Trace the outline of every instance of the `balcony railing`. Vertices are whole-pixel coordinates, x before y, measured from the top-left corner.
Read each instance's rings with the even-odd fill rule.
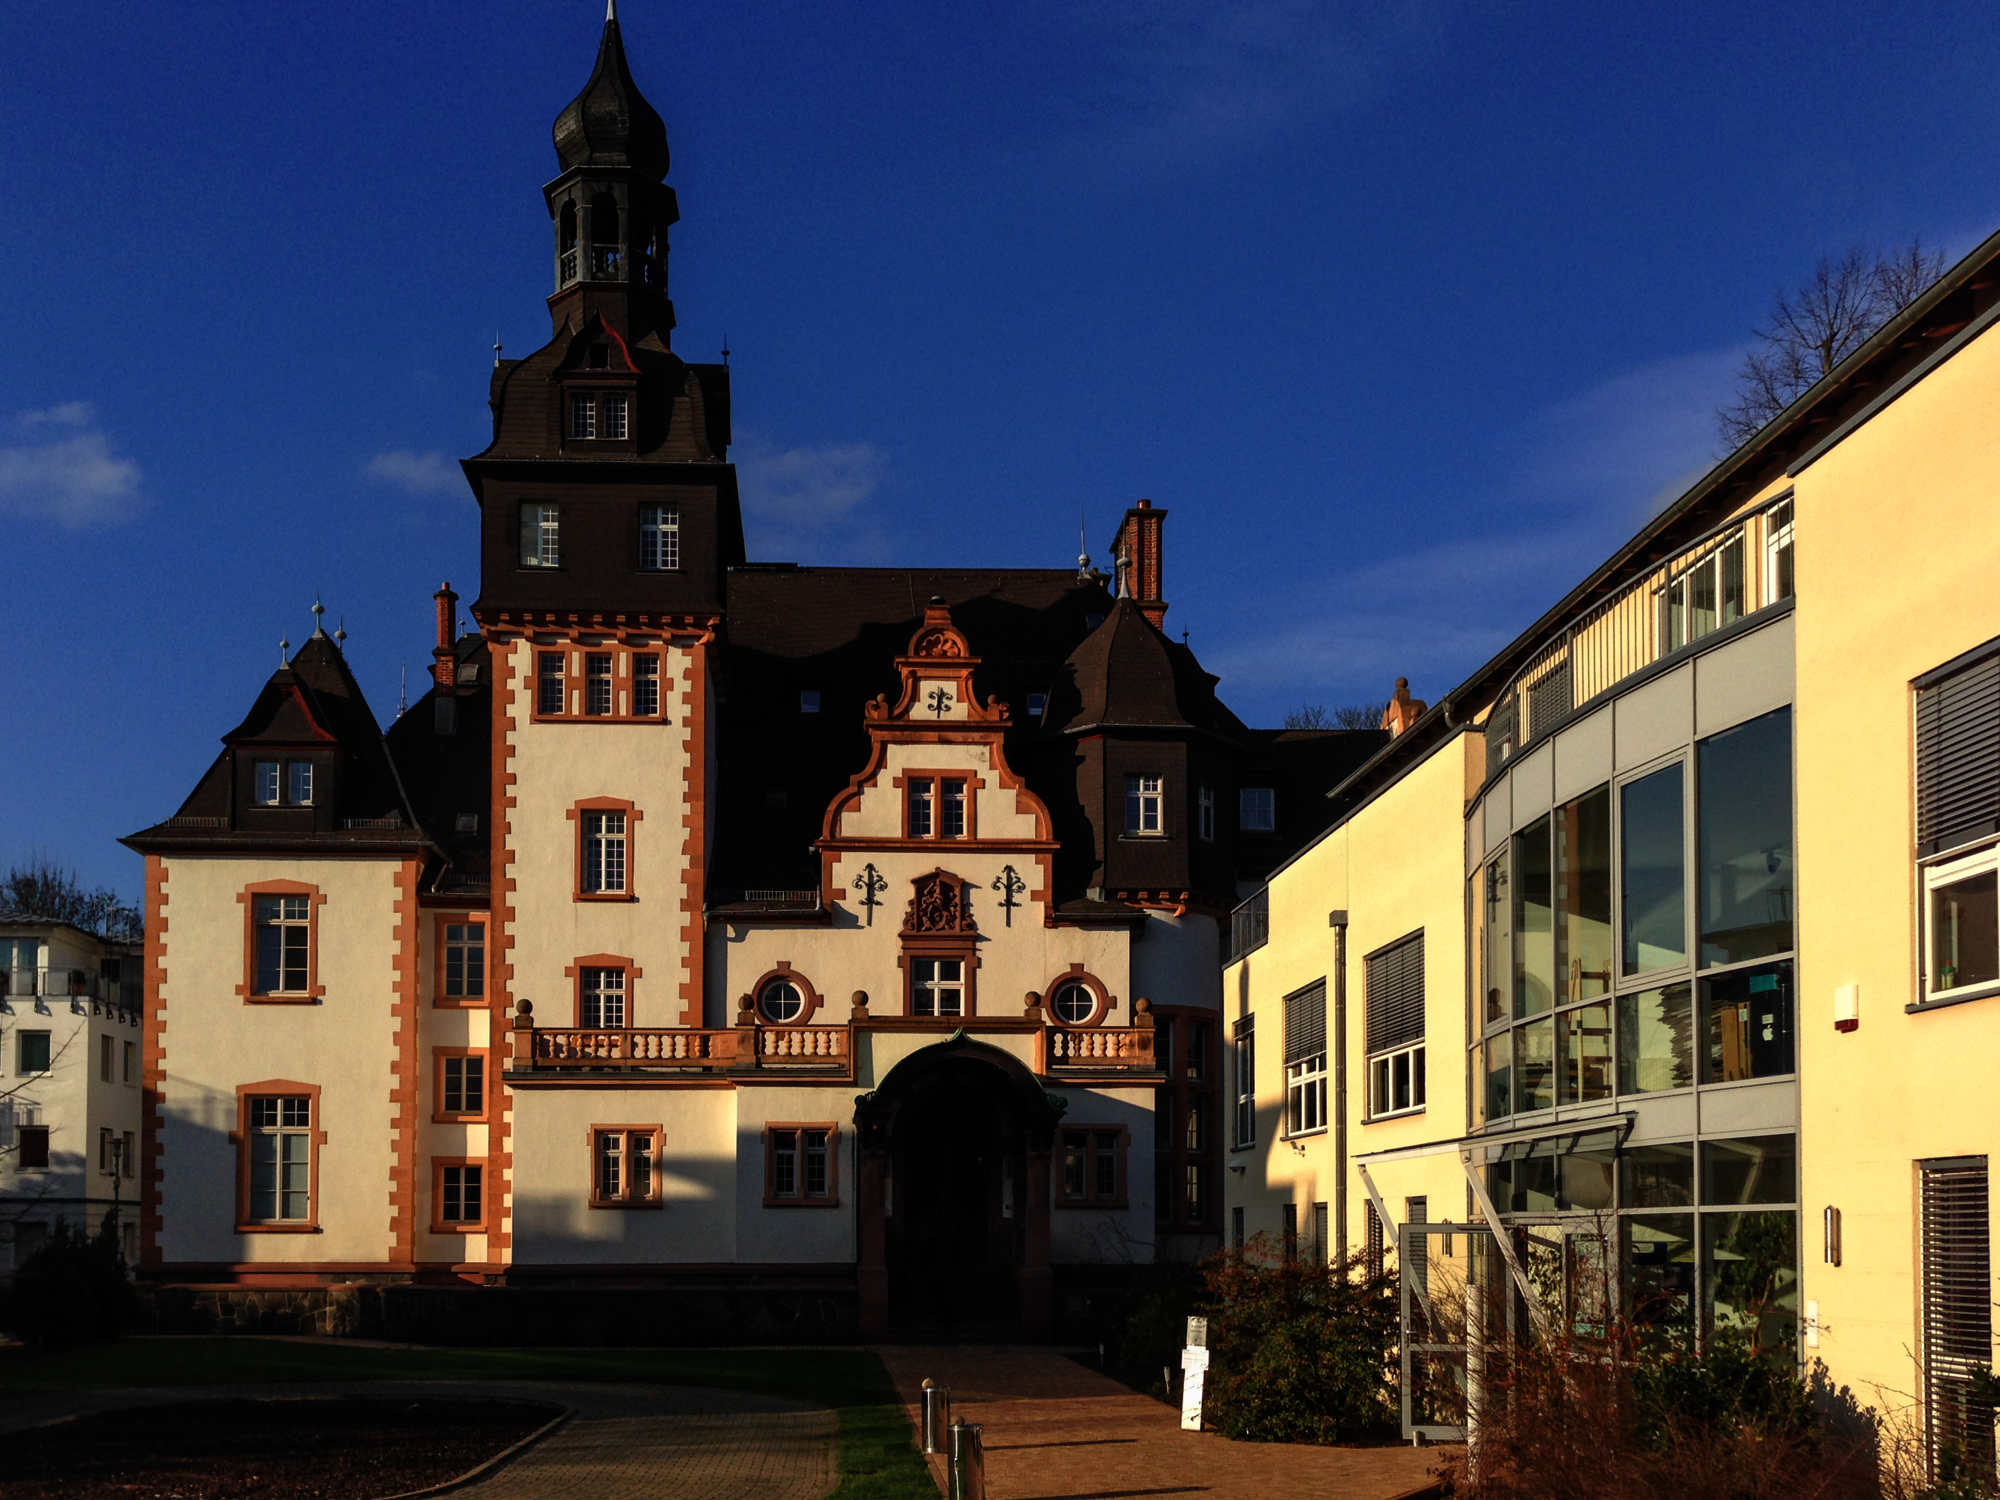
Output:
[[[1228,962],[1233,963],[1267,942],[1269,934],[1268,888],[1261,888],[1232,911]]]
[[[820,893],[816,888],[801,890],[771,889],[746,889],[743,893],[743,902],[747,904],[789,909],[818,909]]]
[[[1516,674],[1497,699],[1487,725],[1487,771],[1492,777],[1519,753],[1569,720],[1581,706],[1661,659],[1719,629],[1791,597],[1790,504],[1785,502],[1720,527],[1597,605],[1565,629]]]
[[[41,967],[37,968],[0,968],[0,1001],[24,1000],[61,1001],[71,1000],[92,1002],[115,1009],[137,1009],[141,986],[108,976],[95,969],[70,967]]]
[[[521,1032],[530,1038],[529,1065],[539,1068],[630,1066],[704,1066],[733,1064],[739,1057],[738,1033],[733,1029],[535,1029]]]
[[[849,1055],[848,1028],[844,1026],[803,1026],[799,1027],[757,1027],[758,1055],[763,1058],[844,1062]]]
[[[591,277],[595,280],[615,280],[619,278],[622,262],[622,253],[620,247],[613,245],[592,245],[590,256]]]
[[[1051,1029],[1048,1035],[1048,1060],[1050,1067],[1122,1067],[1144,1070],[1154,1067],[1154,1030],[1136,1028],[1093,1028],[1073,1030]]]

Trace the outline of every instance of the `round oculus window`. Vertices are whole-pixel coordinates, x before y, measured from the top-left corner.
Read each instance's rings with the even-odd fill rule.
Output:
[[[804,1000],[800,990],[795,984],[785,980],[775,980],[765,986],[760,995],[760,1006],[766,1018],[773,1023],[784,1024],[796,1020],[804,1010]]]
[[[1055,993],[1052,1006],[1056,1018],[1065,1024],[1080,1025],[1088,1022],[1096,1013],[1098,1006],[1097,995],[1085,984],[1072,982],[1060,986]]]

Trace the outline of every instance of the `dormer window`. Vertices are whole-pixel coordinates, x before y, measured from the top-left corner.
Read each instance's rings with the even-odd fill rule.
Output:
[[[593,345],[586,351],[586,366],[591,369],[609,369],[609,347],[604,345]]]
[[[297,806],[311,806],[313,799],[313,764],[309,761],[260,760],[255,762],[253,777],[253,800],[255,805],[264,807]]]
[[[1027,716],[1030,721],[1039,722],[1044,716],[1048,697],[1043,693],[1031,692],[1026,695]]]
[[[673,571],[680,567],[679,511],[676,503],[643,504],[640,508],[640,535],[641,569],[648,571]]]
[[[594,440],[599,436],[596,400],[590,395],[573,395],[571,401],[570,439],[575,440]]]
[[[628,398],[622,394],[608,394],[601,398],[603,435],[605,439],[623,441],[628,435]]]
[[[553,568],[560,565],[560,527],[558,506],[550,502],[525,502],[520,508],[520,566]]]

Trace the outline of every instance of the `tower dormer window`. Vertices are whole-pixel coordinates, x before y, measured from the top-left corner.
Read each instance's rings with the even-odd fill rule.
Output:
[[[641,505],[640,513],[641,568],[648,571],[670,571],[679,569],[680,563],[678,505],[669,503]]]
[[[619,209],[615,197],[606,192],[597,196],[591,204],[591,272],[593,279],[605,280],[616,279],[620,271]]]
[[[258,805],[267,806],[279,805],[281,799],[282,769],[280,761],[256,761],[254,777],[254,800]]]
[[[592,395],[572,395],[570,405],[570,439],[575,440],[593,440],[599,437],[597,403]]]
[[[608,394],[602,398],[603,437],[609,440],[625,440],[628,432],[628,398],[623,394]]]
[[[586,359],[587,367],[591,369],[609,369],[609,347],[601,344],[592,346],[587,350]]]
[[[567,286],[578,278],[578,216],[574,201],[564,202],[559,218],[559,264],[558,268],[559,286]]]
[[[291,761],[287,767],[287,800],[294,805],[307,806],[313,802],[313,767],[310,761]]]
[[[520,566],[553,568],[560,565],[559,513],[557,505],[550,502],[525,502],[520,508]]]

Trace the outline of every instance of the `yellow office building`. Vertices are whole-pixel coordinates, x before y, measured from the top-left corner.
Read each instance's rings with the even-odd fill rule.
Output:
[[[1314,1255],[1374,1246],[1384,1213],[1436,1258],[1468,1238],[1439,1232],[1446,1219],[1500,1236],[1545,1304],[1587,1321],[1606,1277],[1633,1316],[1739,1328],[1767,1349],[1825,1361],[1835,1379],[1884,1404],[1921,1400],[1931,1437],[1993,1461],[1992,1413],[1970,1400],[1968,1371],[1992,1361],[1993,1281],[1987,1163],[2000,1155],[2000,901],[2000,235],[1994,236],[1659,516],[1491,662],[1400,728],[1388,747],[1333,793],[1335,822],[1238,910],[1224,990],[1234,1016],[1235,1152],[1225,1191],[1232,1236],[1269,1232]]]

